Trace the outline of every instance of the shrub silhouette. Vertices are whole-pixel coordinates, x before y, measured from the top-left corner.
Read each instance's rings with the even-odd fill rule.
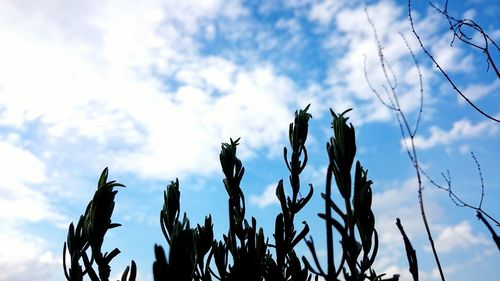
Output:
[[[276,188],[276,194],[282,210],[275,218],[274,243],[266,236],[254,217],[248,221],[245,217],[245,197],[240,185],[245,169],[237,154],[238,139],[221,144],[220,163],[225,177],[223,181],[228,197],[229,229],[220,240],[214,239],[212,219],[210,213],[205,219],[204,224],[191,227],[187,214],[181,216],[179,180],[172,181],[165,190],[163,207],[160,212],[160,226],[169,248],[168,255],[160,244],[154,246],[153,276],[155,281],[164,280],[307,280],[323,278],[327,280],[338,280],[341,274],[345,281],[370,280],[383,280],[384,273],[378,276],[372,266],[377,256],[378,240],[374,215],[371,209],[372,195],[371,182],[367,176],[367,172],[357,160],[353,178],[351,172],[356,152],[354,127],[347,123],[346,111],[339,115],[331,111],[333,135],[327,144],[329,163],[326,176],[325,193],[320,194],[325,201],[325,212],[317,215],[325,221],[327,245],[327,270],[323,270],[315,250],[313,238],[306,239],[309,229],[306,221],[300,231],[296,227],[294,218],[313,196],[313,187],[310,183],[306,197],[299,198],[301,188],[300,175],[309,160],[306,145],[310,115],[309,106],[295,112],[295,120],[289,127],[290,148],[283,148],[284,159],[289,172],[291,194],[285,194],[284,181],[280,180]],[[84,214],[80,218],[76,227],[71,222],[63,249],[63,263],[65,276],[68,281],[80,281],[86,274],[91,281],[104,281],[109,279],[111,269],[110,261],[121,252],[117,249],[102,254],[102,245],[106,231],[121,225],[110,222],[114,206],[115,188],[124,186],[114,181],[107,181],[108,171],[106,167],[98,182],[98,187]],[[315,269],[304,256],[300,262],[294,249],[301,240],[305,241],[312,254]],[[134,261],[123,271],[122,280],[135,280],[137,269]],[[333,250],[334,232],[340,237],[341,257],[336,266]],[[332,199],[332,182],[333,178],[342,199],[340,205]],[[399,280],[396,275],[386,280]]]

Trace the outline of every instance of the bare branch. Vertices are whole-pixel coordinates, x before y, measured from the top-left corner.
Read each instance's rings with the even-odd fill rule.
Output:
[[[425,47],[420,37],[415,29],[411,6],[411,0],[408,0],[408,14],[411,26],[412,31],[419,43],[421,48],[427,56],[431,59],[434,64],[458,94],[477,111],[481,114],[489,119],[494,121],[500,123],[500,120],[496,118],[485,112],[478,107],[457,87],[455,83]],[[460,35],[456,35],[457,33],[456,29],[454,29],[452,23],[452,28],[454,31],[454,36],[465,42],[463,38],[466,38],[460,28],[464,25],[471,26],[472,22],[473,23],[470,19],[469,21],[461,21],[461,24],[459,24],[459,31]],[[489,52],[490,51],[485,51],[488,58],[488,63],[492,65],[495,69],[497,74],[497,78],[500,79],[498,72]],[[475,45],[470,41],[469,45],[477,46],[476,47],[484,50],[488,50],[488,41],[486,35],[485,36],[486,47],[480,47]],[[485,34],[483,30],[478,25],[474,25],[474,29],[478,30],[481,34]],[[447,14],[447,10],[445,10],[448,19],[451,20],[451,17]],[[498,48],[495,42],[494,45]]]
[[[498,69],[495,63],[492,58],[489,48],[489,42],[499,51],[500,49],[494,40],[485,32],[481,26],[471,19],[458,19],[454,17],[449,15],[448,10],[448,0],[446,0],[444,10],[439,9],[438,7],[431,3],[430,4],[431,6],[444,16],[445,16],[449,24],[451,30],[453,30],[453,38],[450,45],[453,45],[455,39],[457,38],[464,43],[473,47],[479,50],[485,55],[488,66],[488,70],[490,66],[494,69],[496,75],[500,80],[500,74]],[[480,46],[472,41],[473,37],[468,35],[464,32],[464,28],[469,28],[478,32],[484,41],[484,46]]]
[[[450,199],[456,206],[465,208],[469,208],[474,210],[480,213],[485,216],[493,222],[496,226],[500,227],[499,221],[493,217],[487,212],[482,208],[483,199],[485,194],[483,177],[479,162],[472,151],[471,154],[477,167],[480,179],[481,189],[481,193],[478,205],[476,206],[471,203],[465,201],[453,191],[452,186],[451,180],[451,176],[449,170],[445,173],[441,173],[442,176],[447,186],[440,185],[435,181],[426,173],[424,169],[420,167],[420,171],[433,186],[446,192],[447,192]]]

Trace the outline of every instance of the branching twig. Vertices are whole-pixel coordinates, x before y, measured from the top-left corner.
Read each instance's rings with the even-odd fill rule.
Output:
[[[401,108],[396,90],[396,83],[393,82],[395,78],[391,81],[388,75],[387,66],[389,64],[382,51],[382,46],[377,34],[376,29],[368,14],[365,9],[367,17],[369,23],[372,27],[376,43],[381,66],[384,74],[385,80],[390,89],[383,87],[389,97],[390,106],[382,100],[381,96],[373,86],[369,80],[365,64],[364,68],[365,74],[365,78],[368,82],[370,89],[374,92],[377,97],[386,107],[395,112],[396,116],[404,142],[405,148],[410,159],[414,167],[417,176],[418,184],[418,198],[421,215],[432,251],[440,274],[441,280],[445,280],[444,274],[439,260],[425,212],[423,196],[423,188],[417,154],[414,142],[414,138],[417,132],[423,107],[423,92],[422,75],[417,62],[416,58],[407,42],[402,34],[400,34],[407,46],[419,74],[420,96],[420,107],[417,120],[413,129],[411,128],[405,113]],[[409,139],[409,144],[405,141]]]
[[[446,0],[444,10],[439,9],[438,7],[431,3],[430,4],[431,6],[444,16],[445,16],[449,24],[450,30],[453,30],[453,38],[450,45],[452,46],[456,38],[457,38],[464,43],[473,47],[481,51],[485,56],[488,64],[488,68],[491,66],[495,72],[496,76],[500,79],[500,74],[498,69],[495,63],[492,58],[489,48],[490,43],[495,47],[497,51],[500,51],[499,47],[493,39],[485,32],[481,26],[471,19],[458,19],[454,17],[449,15],[448,10],[448,5],[449,1]],[[477,31],[484,41],[484,46],[480,46],[472,41],[472,36],[468,36],[464,31],[464,27]]]
[[[485,211],[483,210],[482,205],[485,193],[484,190],[484,183],[481,169],[478,161],[475,155],[471,151],[471,156],[472,156],[477,167],[481,185],[481,195],[477,206],[465,201],[454,192],[452,188],[451,180],[451,176],[449,170],[445,173],[441,173],[443,178],[446,183],[446,186],[440,185],[435,181],[420,167],[420,172],[425,176],[430,183],[439,189],[443,190],[447,192],[451,200],[455,205],[459,207],[463,207],[472,209],[481,214],[485,216],[489,219],[494,222],[497,227],[500,227],[500,222]]]
[[[457,23],[453,24],[452,23],[453,18],[448,15],[445,8],[445,14],[450,22],[451,28],[454,32],[454,38],[458,38],[463,41],[470,45],[474,46],[483,50],[488,50],[487,42],[489,40],[498,48],[496,44],[489,36],[485,35],[484,31],[476,24],[470,20],[466,21],[462,20]],[[419,43],[421,48],[428,57],[432,60],[434,64],[458,94],[477,111],[484,116],[496,122],[500,123],[500,120],[488,114],[475,105],[457,86],[455,83],[425,47],[420,37],[416,31],[414,25],[414,21],[412,16],[411,1],[412,0],[408,0],[408,14],[411,26],[412,31]],[[472,42],[467,39],[464,40],[463,38],[467,38],[460,28],[464,25],[471,27],[480,32],[484,36],[486,47],[481,47],[472,43]],[[498,75],[498,71],[488,51],[485,53],[487,57],[488,63],[496,70],[497,76],[500,80],[500,76]],[[457,35],[457,27],[459,32]]]

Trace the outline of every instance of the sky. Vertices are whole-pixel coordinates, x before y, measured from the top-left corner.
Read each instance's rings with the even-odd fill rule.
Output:
[[[193,226],[211,212],[217,240],[227,231],[227,201],[218,156],[222,142],[241,137],[238,154],[246,168],[242,186],[247,204],[247,219],[254,216],[270,237],[279,208],[274,193],[277,182],[283,178],[288,189],[288,176],[282,156],[283,147],[288,145],[288,124],[293,121],[294,111],[310,104],[309,164],[301,176],[302,186],[314,185],[314,197],[295,221],[308,220],[320,257],[326,259],[324,222],[316,215],[324,210],[322,200],[327,162],[325,144],[332,135],[330,108],[339,113],[351,107],[350,120],[356,129],[358,155],[373,182],[373,206],[381,245],[374,268],[378,273],[401,274],[401,280],[410,280],[403,241],[394,223],[399,216],[417,252],[422,280],[439,280],[418,208],[416,175],[406,152],[394,111],[385,108],[368,86],[363,69],[376,89],[383,92],[384,78],[372,29],[367,19],[365,8],[374,24],[386,58],[397,80],[399,99],[411,125],[415,123],[419,107],[419,75],[400,33],[406,38],[418,61],[422,76],[424,107],[415,142],[420,164],[434,180],[443,184],[440,173],[449,170],[454,191],[462,198],[476,207],[481,197],[481,181],[472,151],[480,164],[485,191],[482,207],[498,220],[500,216],[500,174],[498,170],[500,126],[481,115],[464,102],[423,53],[410,29],[406,1],[289,0],[269,1],[217,0],[118,1],[0,0],[0,255],[0,280],[63,280],[62,249],[70,222],[76,222],[94,193],[100,172],[109,166],[110,178],[127,185],[118,192],[113,220],[124,225],[108,232],[105,249],[119,248],[122,252],[112,263],[112,276],[119,276],[132,258],[138,263],[139,280],[152,280],[153,244],[167,246],[158,224],[164,189],[170,181],[180,179],[181,212],[187,212]],[[498,253],[485,226],[476,219],[474,210],[455,206],[446,193],[423,181],[426,212],[444,271],[449,280],[491,280],[500,275]],[[500,83],[481,53],[453,40],[446,20],[423,0],[414,7],[415,26],[430,52],[469,98],[490,115],[500,118]],[[494,41],[500,42],[499,5],[495,0],[450,1],[450,14],[477,20]],[[310,256],[303,242],[296,248],[299,255]],[[492,50],[493,58],[499,61],[499,50]]]

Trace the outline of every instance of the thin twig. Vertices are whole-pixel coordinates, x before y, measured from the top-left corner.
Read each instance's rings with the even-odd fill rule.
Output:
[[[483,178],[479,163],[475,156],[471,151],[471,154],[477,166],[480,179],[481,187],[481,194],[478,206],[472,204],[465,201],[453,191],[451,181],[451,176],[448,170],[446,174],[442,173],[441,174],[443,178],[446,183],[446,186],[439,184],[428,175],[423,168],[420,167],[420,171],[426,178],[431,184],[437,188],[447,192],[451,200],[456,206],[461,207],[469,208],[481,213],[493,222],[498,227],[500,227],[500,222],[492,216],[482,208],[483,199],[485,194],[484,189],[484,185]]]
[[[478,209],[481,209],[485,193],[484,192],[484,183],[481,168],[479,163],[473,152],[471,152],[471,155],[475,162],[477,167],[479,176],[480,176],[481,188],[481,192],[480,201],[478,205]]]

